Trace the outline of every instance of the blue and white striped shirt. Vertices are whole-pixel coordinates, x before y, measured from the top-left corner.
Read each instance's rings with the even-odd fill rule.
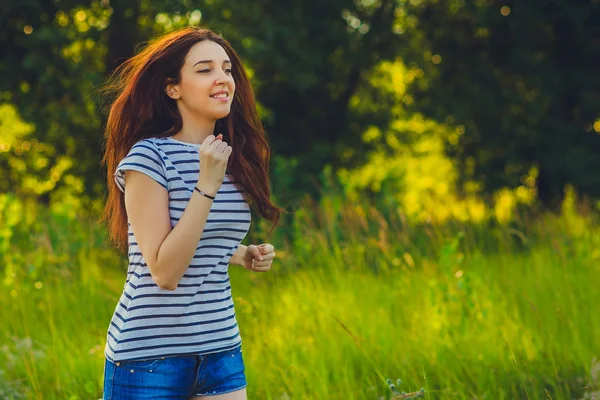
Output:
[[[249,230],[251,219],[250,209],[242,190],[227,173],[213,201],[207,221],[193,259],[175,290],[171,291],[160,288],[153,280],[129,224],[128,257],[129,263],[126,281],[108,328],[105,355],[110,361],[117,361],[161,357],[182,354],[206,354],[237,348],[242,342],[236,319],[228,269],[229,260]],[[173,227],[177,224],[190,199],[199,176],[199,145],[179,141],[169,137],[144,139],[137,142],[120,162],[115,173],[115,180],[120,190],[125,191],[124,170],[137,170],[151,177],[168,191],[171,223]]]

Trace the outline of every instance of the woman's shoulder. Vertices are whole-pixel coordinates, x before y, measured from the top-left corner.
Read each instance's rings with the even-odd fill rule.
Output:
[[[145,154],[149,154],[147,155],[153,154],[157,156],[157,158],[162,158],[160,152],[160,147],[154,138],[144,138],[139,140],[134,143],[129,151],[129,154],[136,154],[140,153]]]
[[[146,146],[148,146],[156,149],[160,148],[160,145],[165,141],[161,138],[153,137],[149,137],[147,138],[143,138],[134,143],[133,147]]]
[[[165,147],[166,142],[164,138],[156,137],[150,137],[141,139],[134,143],[132,147],[130,152],[136,152],[151,153],[155,155],[159,159],[163,159],[168,156]]]

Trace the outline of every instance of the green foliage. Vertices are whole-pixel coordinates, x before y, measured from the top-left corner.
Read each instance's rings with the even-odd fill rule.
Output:
[[[0,108],[0,129],[3,133],[0,143],[0,169],[4,170],[3,179],[0,185],[0,193],[9,193],[27,201],[35,201],[40,200],[54,208],[57,207],[67,209],[72,213],[79,212],[86,201],[78,197],[84,192],[83,179],[72,174],[75,161],[70,157],[58,154],[56,148],[52,145],[41,142],[32,135],[34,128],[29,124],[25,124],[18,115],[14,107],[4,103]]]
[[[466,223],[436,225],[407,220],[396,208],[372,208],[367,201],[355,201],[327,192],[318,203],[307,198],[293,218],[298,235],[291,243],[276,235],[270,242],[276,246],[278,257],[269,274],[254,274],[235,266],[230,266],[238,319],[244,339],[250,398],[400,398],[421,395],[420,388],[425,388],[424,398],[442,398],[531,398],[588,399],[598,387],[599,319],[592,306],[600,301],[598,286],[600,251],[598,216],[576,211],[577,200],[569,194],[562,216],[545,215],[536,220],[516,219],[509,225]],[[0,393],[17,398],[100,398],[102,386],[103,349],[107,324],[125,279],[124,258],[111,252],[104,241],[105,233],[84,219],[70,219],[54,211],[26,204],[15,198],[2,197],[0,265],[13,265],[5,270],[0,295],[0,337],[3,343],[0,361]],[[402,377],[392,388],[382,377]]]
[[[100,164],[103,121],[106,115],[96,91],[108,73],[152,35],[190,24],[209,26],[229,39],[247,64],[272,147],[272,180],[275,200],[295,212],[282,216],[282,228],[268,241],[277,245],[278,262],[270,273],[260,276],[232,267],[232,279],[237,282],[236,306],[249,349],[247,358],[250,398],[365,398],[418,395],[424,385],[427,397],[590,399],[599,385],[597,357],[600,323],[592,308],[598,302],[599,220],[582,194],[598,196],[599,79],[593,68],[598,63],[597,4],[558,2],[551,4],[441,1],[330,1],[276,2],[124,0],[120,1],[37,0],[6,5],[0,13],[0,44],[5,52],[0,67],[0,261],[0,297],[0,398],[92,398],[99,395],[106,325],[123,284],[125,260],[107,247],[105,230],[90,221],[101,209],[105,186]],[[263,242],[267,224],[256,216],[247,243]],[[531,207],[538,195],[544,203],[562,211],[559,217]],[[402,377],[404,394],[381,380],[382,376]]]
[[[590,1],[575,5],[562,1],[551,7],[536,3],[499,5],[485,0],[472,5],[459,1],[306,1],[292,5],[275,1],[241,4],[234,0],[200,2],[151,0],[91,1],[62,0],[53,2],[37,1],[7,4],[1,17],[0,44],[6,51],[0,67],[0,100],[15,105],[24,119],[33,126],[32,136],[43,148],[33,165],[61,165],[58,181],[46,185],[48,172],[28,181],[19,178],[25,161],[0,162],[0,170],[13,177],[1,190],[35,194],[49,204],[49,191],[65,186],[81,188],[72,193],[98,199],[105,193],[104,175],[100,166],[103,122],[107,112],[96,90],[108,73],[153,35],[191,24],[209,26],[229,39],[247,64],[273,151],[272,182],[277,198],[284,204],[306,195],[319,196],[317,179],[326,167],[341,173],[352,190],[361,186],[376,192],[384,187],[405,193],[407,187],[415,187],[408,164],[416,157],[425,179],[418,198],[404,196],[394,200],[408,203],[414,212],[428,191],[436,196],[456,190],[456,195],[521,190],[521,199],[532,186],[526,183],[534,173],[541,202],[556,209],[568,182],[580,193],[596,197],[600,186],[595,148],[599,147],[598,78],[591,66],[597,64],[597,31],[591,27],[599,6]],[[427,140],[438,155],[423,160],[419,147]],[[347,176],[358,168],[357,176]]]
[[[107,50],[101,41],[101,31],[106,27],[110,14],[97,3],[90,5],[86,2],[68,1],[54,2],[37,1],[24,3],[10,3],[3,16],[0,44],[6,52],[0,67],[0,98],[4,101],[16,105],[24,120],[34,125],[34,139],[52,149],[41,157],[50,157],[50,164],[55,164],[62,156],[76,161],[70,168],[76,178],[89,177],[90,171],[97,171],[99,166],[101,116],[97,111],[92,94],[96,85],[102,80],[104,69],[103,57]],[[82,180],[89,186],[87,193],[92,193],[93,181]],[[17,191],[19,185],[15,185],[12,190]]]
[[[46,209],[30,200],[21,200],[9,194],[0,194],[0,276],[5,288],[10,288],[21,283],[35,286],[52,279],[62,279],[66,281],[79,281],[99,274],[104,265],[124,265],[107,245],[104,228],[90,224],[82,224],[80,218],[88,221],[89,215],[74,212],[67,205],[53,207]]]
[[[537,1],[513,2],[440,0],[436,1],[406,1],[396,27],[403,35],[406,46],[399,50],[405,62],[423,70],[423,76],[408,90],[414,98],[415,109],[436,120],[457,126],[465,132],[454,143],[447,143],[447,151],[457,163],[459,175],[463,180],[471,179],[485,184],[484,192],[491,193],[503,187],[517,188],[533,167],[539,171],[538,194],[542,202],[556,210],[560,205],[564,186],[571,182],[577,192],[594,197],[600,196],[600,159],[597,154],[600,143],[600,124],[594,124],[600,118],[600,80],[595,67],[600,61],[600,35],[597,26],[600,4],[594,1],[573,2],[563,1],[549,3]]]
[[[303,2],[295,5],[290,12],[288,5],[280,2],[240,3],[232,1],[191,3],[185,0],[165,2],[156,0],[107,2],[103,1],[82,2],[65,0],[58,2],[35,1],[7,6],[0,36],[0,43],[9,53],[0,65],[0,98],[17,106],[25,120],[34,124],[36,140],[56,148],[56,157],[64,156],[78,161],[70,168],[75,177],[83,178],[85,194],[98,198],[104,193],[104,187],[100,165],[102,123],[106,110],[100,107],[106,99],[98,98],[96,89],[120,62],[133,54],[137,46],[156,34],[189,24],[201,24],[224,34],[248,63],[274,153],[297,160],[297,166],[290,171],[294,185],[283,187],[287,177],[273,176],[274,187],[281,187],[279,195],[284,202],[296,198],[303,193],[318,193],[312,181],[328,162],[338,163],[342,148],[359,145],[364,122],[354,121],[349,113],[349,100],[361,84],[361,75],[381,60],[392,56],[394,45],[391,29],[396,4],[390,1],[354,3],[348,0]]]

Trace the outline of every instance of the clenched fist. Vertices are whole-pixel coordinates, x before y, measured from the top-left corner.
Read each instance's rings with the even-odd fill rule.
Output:
[[[248,245],[243,260],[243,265],[246,269],[257,272],[265,272],[269,270],[276,255],[274,251],[274,246],[268,243],[257,245]]]

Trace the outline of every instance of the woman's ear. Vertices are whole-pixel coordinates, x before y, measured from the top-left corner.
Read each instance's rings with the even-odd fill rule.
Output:
[[[167,95],[171,98],[175,100],[180,98],[179,87],[179,85],[174,84],[172,79],[169,79],[166,84],[165,87],[165,91]]]

